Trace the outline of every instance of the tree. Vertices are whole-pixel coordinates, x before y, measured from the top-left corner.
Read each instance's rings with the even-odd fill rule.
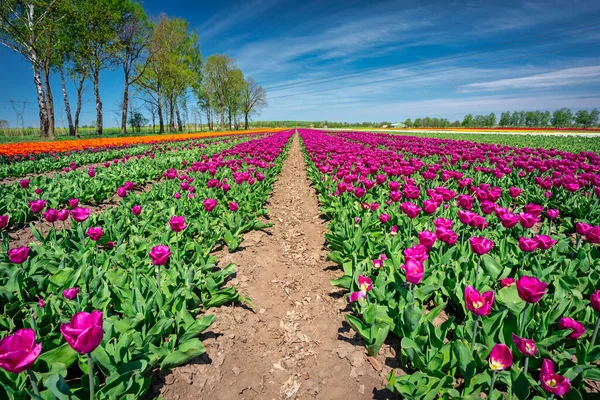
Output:
[[[469,127],[473,126],[474,122],[474,119],[472,114],[467,114],[464,118],[462,122],[462,126],[465,127]]]
[[[232,59],[225,55],[217,54],[207,57],[204,70],[203,80],[207,93],[210,98],[210,104],[214,107],[216,107],[216,111],[220,112],[220,119],[221,129],[224,129],[225,109],[227,105],[228,95],[228,89],[227,84],[230,77],[230,72],[237,67]]]
[[[259,114],[263,108],[267,106],[267,101],[266,92],[262,86],[258,85],[252,77],[248,77],[245,82],[246,83],[242,93],[241,102],[241,109],[244,116],[244,129],[248,130],[249,115]]]
[[[151,26],[149,22],[142,6],[138,3],[131,1],[130,10],[124,16],[123,21],[117,34],[117,42],[115,55],[124,73],[124,90],[121,113],[121,133],[126,133],[127,119],[127,113],[129,102],[129,87],[137,81],[143,75],[148,59],[146,56],[146,49],[150,38],[151,30]],[[138,67],[136,76],[134,74],[136,65]]]
[[[422,120],[420,118],[416,118],[413,125],[416,128],[418,128],[422,126]]]
[[[499,122],[499,124],[501,127],[505,127],[510,125],[510,111],[505,111],[507,112],[502,112],[501,115]]]
[[[404,125],[409,128],[412,127],[412,120],[409,118],[408,118],[404,121]]]
[[[574,117],[574,122],[575,120],[576,125],[581,126],[585,128],[589,126],[590,124],[590,113],[586,110],[581,110],[577,111]]]
[[[550,111],[546,111],[542,113],[540,119],[540,126],[543,127],[547,127],[550,122],[551,118],[551,114]]]
[[[238,68],[235,68],[230,71],[226,84],[227,95],[226,96],[226,102],[228,113],[228,120],[229,126],[233,125],[237,126],[237,116],[242,112],[242,97],[246,89],[247,83],[244,78],[242,71]]]
[[[57,62],[57,53],[55,48],[58,44],[57,36],[59,31],[59,25],[65,16],[60,14],[64,9],[62,0],[1,0],[0,5],[0,43],[12,50],[24,56],[31,65],[36,88],[40,122],[40,136],[55,138],[54,127],[54,107],[50,81],[50,73],[52,68]]]
[[[571,124],[573,117],[571,110],[567,108],[561,108],[563,109],[553,111],[551,122],[553,126],[558,128],[565,127],[569,126]]]
[[[131,126],[134,131],[137,130],[138,134],[140,132],[141,128],[147,124],[148,120],[141,112],[137,111],[132,111],[129,118],[129,122]]]
[[[590,111],[589,122],[590,126],[593,126],[598,124],[600,113],[598,109],[594,108],[594,109]]]

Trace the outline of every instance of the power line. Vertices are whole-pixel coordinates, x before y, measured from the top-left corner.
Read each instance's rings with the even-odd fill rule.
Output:
[[[545,42],[547,40],[542,40],[532,41],[524,44],[520,43],[510,46],[506,45],[522,41],[523,38],[512,41],[502,42],[500,46],[497,44],[480,51],[475,51],[423,62],[410,63],[404,64],[398,64],[386,67],[376,67],[334,75],[327,77],[310,79],[302,81],[269,87],[265,88],[271,92],[275,92],[299,87],[310,86],[320,83],[327,83],[335,81],[348,79],[361,76],[368,75],[374,72],[384,72],[409,67],[421,66],[446,61],[492,52],[498,50],[498,46],[502,49],[507,49]],[[580,27],[551,32],[543,35],[535,35],[540,37],[551,36],[555,35],[559,33],[599,26],[600,24],[591,24]],[[560,36],[563,37],[568,37],[599,30],[600,28],[595,28]]]
[[[349,85],[341,86],[333,88],[322,89],[313,91],[278,96],[270,98],[270,100],[297,96],[301,95],[317,93],[342,89],[347,88],[362,86],[378,83],[404,79],[413,77],[433,74],[441,72],[445,72],[465,68],[473,67],[487,64],[513,60],[557,52],[581,46],[587,46],[600,44],[600,42],[594,42],[590,43],[587,43],[565,47],[542,52],[534,53],[512,57],[497,59],[481,62],[460,66],[408,75],[372,81]]]

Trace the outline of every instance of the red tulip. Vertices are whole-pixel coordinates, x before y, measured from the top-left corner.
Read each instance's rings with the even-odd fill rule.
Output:
[[[513,333],[512,338],[518,351],[527,357],[531,357],[536,355],[538,351],[535,341],[530,339],[522,338],[518,336]]]
[[[32,367],[41,352],[42,347],[41,343],[35,344],[35,333],[33,329],[18,329],[13,335],[10,335],[0,340],[0,367],[9,372],[17,374],[22,372]]]
[[[561,375],[556,374],[554,371],[554,363],[548,359],[544,359],[542,363],[541,371],[540,376],[540,383],[542,387],[546,392],[554,395],[561,396],[565,395],[571,389],[571,384],[569,379]]]
[[[571,318],[567,317],[561,317],[558,324],[559,329],[563,330],[568,329],[572,330],[572,333],[567,336],[568,338],[573,339],[577,339],[586,333],[585,326],[579,322]]]
[[[495,298],[494,292],[490,291],[481,294],[473,287],[469,285],[465,289],[464,296],[467,309],[473,313],[478,316],[486,316],[490,314],[493,303]]]
[[[525,301],[529,303],[537,303],[544,295],[546,291],[547,287],[547,283],[543,282],[538,279],[534,277],[528,276],[522,276],[516,283],[518,293],[520,298]]]
[[[79,312],[74,315],[69,323],[65,324],[61,324],[60,329],[61,333],[70,346],[76,351],[81,354],[85,354],[90,353],[98,347],[102,340],[104,334],[102,325],[103,315],[101,311],[96,310],[91,313],[83,311]]]
[[[510,368],[513,363],[513,356],[510,350],[506,345],[502,344],[496,344],[492,349],[488,360],[490,368],[494,371],[504,370]]]

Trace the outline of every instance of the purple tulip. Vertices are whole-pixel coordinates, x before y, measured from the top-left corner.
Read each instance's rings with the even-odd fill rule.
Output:
[[[212,212],[216,207],[218,203],[216,199],[208,198],[203,201],[203,203],[204,209],[208,212]]]
[[[470,237],[469,241],[471,249],[475,254],[482,255],[486,254],[492,249],[494,245],[493,241],[483,236],[478,237]]]
[[[544,359],[542,363],[541,371],[540,376],[540,383],[542,388],[548,393],[559,396],[563,396],[571,389],[571,384],[569,379],[561,375],[556,374],[554,368],[554,363],[548,359]]]
[[[235,212],[239,209],[239,206],[237,202],[229,202],[228,205],[230,211]]]
[[[518,293],[520,298],[524,301],[528,303],[536,303],[543,297],[546,292],[547,287],[547,283],[543,282],[538,279],[534,277],[528,276],[524,276],[517,280],[516,284]]]
[[[506,345],[502,344],[496,344],[492,349],[488,360],[491,371],[498,371],[507,369],[511,367],[513,363],[513,356],[511,351]]]
[[[25,262],[28,258],[29,253],[29,249],[26,245],[21,247],[15,248],[9,250],[8,253],[10,261],[15,264],[21,264]]]
[[[164,245],[159,245],[154,247],[153,247],[149,253],[153,265],[165,265],[168,261],[171,254],[169,247]]]
[[[65,289],[63,292],[63,296],[67,299],[70,300],[74,300],[78,295],[80,293],[80,289],[76,287],[74,288]]]
[[[101,342],[104,334],[102,325],[103,319],[102,311],[96,310],[91,313],[83,311],[79,312],[74,315],[69,323],[65,324],[61,324],[60,329],[61,333],[69,345],[76,351],[81,354],[88,354],[95,350]]]
[[[480,294],[475,288],[471,286],[466,286],[464,294],[464,298],[467,309],[477,316],[486,316],[490,314],[494,301],[494,292],[490,291]]]
[[[74,208],[78,206],[79,204],[79,199],[77,198],[72,198],[68,200],[68,204],[69,208]]]
[[[142,207],[140,205],[136,205],[131,208],[131,210],[132,214],[136,216],[140,215],[142,211]]]
[[[42,213],[43,218],[47,221],[47,222],[52,223],[56,222],[58,219],[58,210],[52,209],[47,209],[46,211]]]
[[[90,209],[88,208],[83,208],[77,207],[70,211],[70,213],[71,217],[77,222],[83,222],[89,218],[90,213]]]
[[[7,227],[9,219],[9,216],[7,215],[0,215],[0,229],[3,229]]]
[[[40,199],[33,201],[29,202],[29,207],[32,213],[37,214],[43,211],[46,206],[46,201],[41,199]]]
[[[528,357],[532,357],[536,355],[538,351],[535,341],[530,339],[522,338],[518,336],[513,333],[512,336],[513,341],[518,351],[524,355]]]
[[[558,324],[559,329],[563,330],[568,329],[573,332],[566,337],[572,339],[576,339],[586,333],[585,326],[579,322],[571,318],[567,317],[561,317]]]
[[[28,328],[18,330],[12,335],[7,336],[0,340],[0,367],[9,372],[17,374],[22,372],[32,367],[40,354],[42,347],[41,343],[35,344],[35,334],[34,329]]]
[[[30,184],[30,181],[28,179],[24,179],[19,181],[19,186],[24,189],[25,189],[29,188]]]
[[[169,222],[170,226],[174,233],[175,232],[180,232],[184,230],[187,226],[186,224],[185,226],[185,218],[182,216],[174,216],[170,218]]]
[[[94,241],[98,241],[102,238],[103,234],[103,229],[100,227],[93,227],[88,229],[86,233],[89,238]]]

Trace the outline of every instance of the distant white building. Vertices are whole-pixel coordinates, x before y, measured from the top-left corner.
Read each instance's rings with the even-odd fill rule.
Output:
[[[400,122],[395,122],[397,123],[393,123],[392,122],[391,127],[396,128],[403,128],[407,126],[405,124]]]

